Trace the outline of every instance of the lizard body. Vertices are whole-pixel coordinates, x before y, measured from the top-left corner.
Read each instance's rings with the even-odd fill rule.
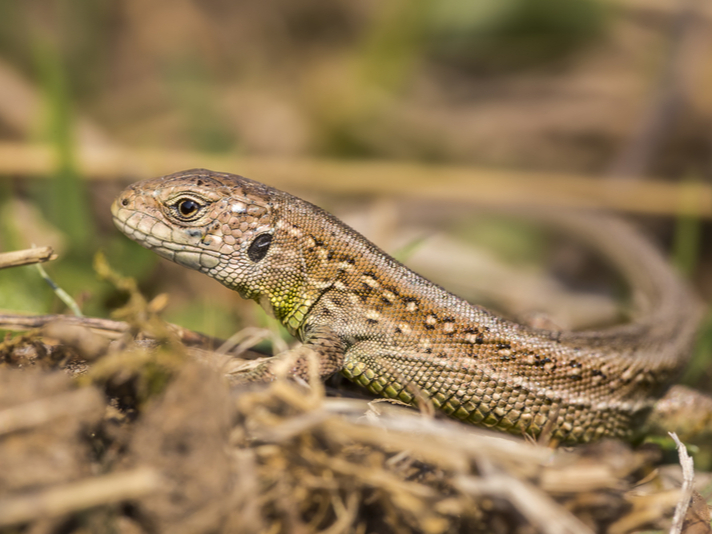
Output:
[[[587,442],[604,437],[631,438],[685,364],[700,315],[700,306],[654,248],[622,221],[593,215],[575,219],[570,228],[595,246],[631,281],[636,307],[645,312],[631,323],[599,331],[565,332],[541,330],[514,323],[476,305],[470,304],[411,271],[324,210],[289,194],[239,176],[198,169],[140,182],[127,188],[112,206],[114,222],[127,236],[171,260],[209,275],[246,298],[256,300],[319,358],[322,378],[337,372],[380,395],[413,404],[419,391],[441,410],[457,419],[513,433],[539,436],[545,429],[557,443]],[[245,374],[243,380],[269,380],[274,377],[268,360]],[[300,357],[292,370],[293,375],[307,377],[306,359]]]

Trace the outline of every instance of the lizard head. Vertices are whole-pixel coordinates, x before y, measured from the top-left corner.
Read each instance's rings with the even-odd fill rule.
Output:
[[[205,273],[238,292],[245,298],[259,299],[266,294],[293,292],[301,279],[299,258],[285,258],[285,255],[294,254],[295,247],[289,247],[278,227],[279,212],[287,194],[243,177],[200,169],[194,169],[136,183],[124,190],[112,205],[113,219],[119,230],[143,246],[176,263]],[[282,266],[292,266],[287,271]]]

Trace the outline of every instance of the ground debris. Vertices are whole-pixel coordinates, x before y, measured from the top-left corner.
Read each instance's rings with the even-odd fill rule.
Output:
[[[73,331],[66,341],[54,339],[48,346],[75,357],[36,356],[33,364],[8,357],[0,369],[0,533],[209,533],[448,533],[452,532],[535,533],[637,532],[646,529],[667,529],[679,494],[679,482],[665,473],[671,469],[657,469],[661,456],[658,448],[647,446],[634,449],[620,442],[606,442],[557,451],[387,403],[323,395],[323,390],[281,379],[267,385],[231,386],[225,375],[227,355],[189,357],[184,349],[174,354],[172,344],[99,343],[84,373],[76,377],[70,370],[80,346]],[[49,339],[44,332],[8,340],[5,348],[15,355]],[[705,504],[696,493],[698,515],[704,518]],[[710,480],[697,473],[698,489]]]

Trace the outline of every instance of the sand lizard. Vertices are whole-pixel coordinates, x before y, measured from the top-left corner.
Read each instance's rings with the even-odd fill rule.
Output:
[[[593,215],[574,219],[573,230],[594,246],[629,279],[638,308],[645,312],[628,324],[597,331],[565,332],[541,330],[511,322],[481,307],[466,302],[408,269],[329,213],[297,197],[243,177],[198,168],[131,185],[116,200],[111,208],[116,226],[130,238],[176,263],[201,271],[247,298],[256,300],[306,346],[318,354],[322,378],[336,372],[382,396],[413,404],[419,391],[438,408],[457,419],[513,433],[538,436],[545,427],[557,443],[585,442],[605,437],[630,438],[684,366],[699,321],[700,306],[654,247],[621,220]],[[273,376],[269,360],[243,376],[245,380],[270,380]],[[307,364],[300,358],[291,373],[306,378]]]

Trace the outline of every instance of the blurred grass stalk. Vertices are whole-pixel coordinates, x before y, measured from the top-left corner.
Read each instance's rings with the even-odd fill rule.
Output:
[[[37,137],[46,142],[51,156],[49,165],[38,174],[55,178],[49,183],[35,182],[27,188],[41,208],[44,217],[65,236],[66,249],[61,253],[62,259],[51,269],[69,293],[80,294],[84,291],[91,293],[96,283],[91,275],[89,259],[96,240],[86,183],[81,177],[77,160],[77,145],[74,133],[75,116],[67,70],[59,50],[48,39],[30,31],[35,67],[40,81],[43,110],[42,121],[37,127]],[[2,278],[0,289],[6,289],[0,297],[0,307],[18,310],[45,313],[52,307],[53,298],[35,269],[17,269]],[[4,247],[19,248],[27,246],[26,221],[19,217],[17,210],[3,210],[5,216],[0,221],[0,235]],[[11,184],[3,182],[2,195],[7,199],[4,204],[11,206],[13,192]]]
[[[382,3],[380,15],[367,34],[360,50],[360,71],[361,83],[368,85],[374,84],[385,90],[392,92],[400,90],[412,71],[422,53],[424,25],[431,7],[431,0],[400,0],[393,2]]]
[[[707,311],[707,315],[700,328],[696,344],[692,352],[691,360],[682,378],[682,383],[698,387],[706,381],[704,377],[709,377],[710,369],[710,364],[712,361],[712,309]],[[708,384],[705,388],[709,388]]]
[[[48,291],[46,286],[40,282],[39,278],[31,266],[24,266],[11,269],[0,276],[0,309],[9,309],[28,312],[38,312],[46,309]],[[0,180],[0,250],[10,251],[22,249],[27,246],[15,218],[15,210],[12,209],[13,193],[11,185],[8,181]],[[0,330],[0,336],[4,335],[6,331]]]
[[[699,262],[701,239],[700,195],[699,190],[702,182],[694,178],[689,178],[680,183],[680,210],[676,221],[672,257],[673,263],[684,276],[691,277]]]
[[[36,59],[44,96],[46,109],[46,125],[43,132],[56,154],[54,174],[55,178],[50,187],[51,194],[43,199],[47,206],[49,219],[65,234],[73,251],[80,254],[89,252],[95,237],[94,226],[91,220],[88,197],[84,182],[81,178],[76,161],[76,146],[74,132],[74,111],[70,94],[70,86],[62,59],[56,49],[46,40],[36,37]]]
[[[652,215],[679,216],[682,205],[689,205],[686,213],[706,219],[712,218],[712,186],[700,183],[694,186],[695,205],[680,202],[689,194],[689,184],[643,177],[627,180],[620,180],[607,177],[505,169],[375,160],[339,160],[320,158],[292,158],[236,156],[184,151],[125,149],[109,150],[80,146],[76,164],[87,179],[129,182],[191,168],[199,167],[242,174],[279,188],[294,191],[320,191],[335,194],[361,195],[381,195],[497,206],[539,206],[573,209],[605,209]],[[47,177],[55,168],[55,154],[45,146],[0,142],[0,174],[10,174],[20,177]]]
[[[698,267],[702,241],[702,220],[699,214],[699,207],[700,199],[699,188],[703,186],[701,181],[695,177],[689,177],[681,183],[680,208],[675,227],[675,233],[673,242],[672,261],[682,275],[688,278],[692,277]],[[698,385],[701,378],[707,374],[712,358],[712,309],[710,309],[700,328],[697,341],[693,350],[692,357],[684,376],[683,381],[687,384]]]

